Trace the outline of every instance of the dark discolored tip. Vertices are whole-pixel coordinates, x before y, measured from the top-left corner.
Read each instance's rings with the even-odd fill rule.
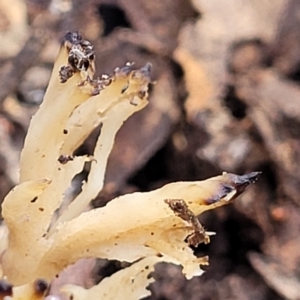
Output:
[[[151,66],[153,66],[149,63],[148,62],[145,66],[139,69],[134,71],[132,74],[132,79],[142,79],[148,81],[150,80],[149,76],[151,71]]]
[[[223,178],[218,188],[213,196],[205,200],[205,203],[208,205],[219,202],[222,198],[229,202],[232,201],[244,191],[248,185],[253,183],[256,182],[262,172],[251,172],[251,173],[244,175],[239,175],[228,173],[223,173]]]
[[[262,172],[253,172],[243,175],[228,174],[229,177],[232,185],[234,186],[237,191],[237,195],[238,194],[242,193],[249,184],[255,183],[258,179]]]
[[[139,70],[143,73],[144,73],[145,76],[149,76],[152,68],[152,64],[148,62],[149,63],[145,63],[147,64]]]
[[[245,179],[249,181],[251,183],[253,183],[257,181],[259,177],[262,173],[261,171],[256,171],[258,172],[252,172],[248,174],[242,176],[240,177],[245,177]]]
[[[235,175],[235,177],[234,184],[239,185],[248,184],[256,182],[262,172],[252,172],[245,175]]]
[[[127,62],[125,66],[120,69],[121,68],[116,68],[115,71],[115,73],[118,73],[124,76],[127,76],[133,69],[134,63],[132,62]]]
[[[0,280],[0,299],[2,299],[6,296],[12,296],[12,290],[13,286],[5,281],[6,280]]]
[[[41,279],[37,279],[34,283],[35,294],[36,293],[38,295],[44,295],[46,292],[48,288],[48,284],[45,280]]]
[[[70,43],[73,45],[75,45],[81,42],[82,40],[82,36],[76,31],[74,32],[69,32],[65,35],[64,40],[65,42],[69,42]]]
[[[236,188],[231,185],[225,183],[221,185],[217,193],[210,198],[206,199],[205,202],[208,205],[215,203],[226,197],[229,194],[235,190],[235,189]]]

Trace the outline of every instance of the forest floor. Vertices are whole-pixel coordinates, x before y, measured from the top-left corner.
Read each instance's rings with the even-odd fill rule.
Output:
[[[42,100],[60,42],[67,31],[79,30],[81,35],[92,42],[95,48],[97,70],[110,75],[115,68],[124,66],[126,62],[134,62],[137,68],[149,61],[152,65],[152,78],[155,83],[151,87],[148,107],[127,121],[118,136],[109,162],[105,187],[94,202],[94,206],[102,206],[114,196],[136,190],[147,191],[172,181],[205,179],[226,172],[241,174],[254,171],[263,171],[258,182],[250,188],[232,205],[201,215],[200,220],[208,230],[217,232],[210,244],[193,249],[200,255],[209,255],[210,263],[204,275],[187,281],[178,266],[163,264],[157,265],[154,275],[156,282],[150,285],[152,296],[146,299],[175,300],[221,300],[232,299],[245,300],[284,299],[293,300],[300,299],[300,166],[300,2],[296,0],[233,0],[229,1],[215,0],[166,0],[162,1],[94,0],[76,1],[22,0],[0,1],[0,160],[0,199],[4,198],[8,191],[17,183],[19,156],[30,119]],[[95,280],[100,280],[121,268],[123,264],[99,260]],[[89,153],[95,140],[96,133],[77,151]],[[128,155],[123,155],[125,148],[130,150]]]

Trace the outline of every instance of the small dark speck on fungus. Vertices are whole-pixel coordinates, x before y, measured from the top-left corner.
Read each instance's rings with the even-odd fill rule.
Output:
[[[152,272],[147,275],[147,279],[151,279],[153,277],[153,273]]]
[[[58,159],[58,160],[61,164],[65,164],[70,161],[74,160],[75,159],[71,156],[69,155],[60,155]]]
[[[38,198],[37,196],[35,197],[30,201],[31,203],[35,203]]]

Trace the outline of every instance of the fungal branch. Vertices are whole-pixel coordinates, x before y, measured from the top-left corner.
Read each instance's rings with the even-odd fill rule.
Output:
[[[113,147],[115,136],[125,121],[133,114],[145,107],[148,102],[148,87],[150,83],[150,63],[135,71],[131,63],[115,70],[112,75],[103,75],[99,78],[95,78],[95,55],[92,44],[76,33],[68,33],[58,55],[43,102],[31,122],[21,155],[20,170],[20,183],[6,197],[2,205],[3,217],[8,230],[8,245],[1,257],[1,264],[4,276],[15,287],[8,288],[7,295],[12,299],[29,299],[29,294],[23,293],[25,298],[17,298],[18,292],[27,290],[33,292],[32,283],[42,278],[50,282],[66,267],[82,258],[96,257],[131,262],[131,266],[118,272],[89,290],[74,286],[64,286],[64,291],[74,299],[100,299],[122,299],[126,298],[137,299],[147,296],[150,292],[145,288],[153,279],[148,275],[153,269],[154,264],[161,261],[171,262],[182,266],[184,275],[188,278],[202,274],[199,264],[207,264],[207,257],[201,258],[195,256],[189,245],[197,246],[200,242],[208,243],[210,234],[199,222],[197,216],[203,212],[231,202],[251,183],[255,182],[260,173],[256,172],[241,176],[225,173],[219,176],[203,181],[171,183],[151,192],[127,194],[112,200],[104,207],[84,212],[90,201],[95,198],[103,186],[108,157]],[[63,203],[64,196],[74,177],[82,171],[86,162],[91,163],[87,181],[82,183],[82,190],[54,222],[54,215]],[[92,156],[75,156],[75,151],[101,123],[101,130]],[[136,278],[135,282],[127,281],[131,276]],[[139,272],[145,267],[148,272]]]

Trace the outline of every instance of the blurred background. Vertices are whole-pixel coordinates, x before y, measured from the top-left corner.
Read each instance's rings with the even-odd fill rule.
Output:
[[[284,299],[293,300],[300,299],[300,140],[300,0],[163,0],[82,0],[0,0],[0,199],[18,182],[19,155],[30,120],[42,100],[60,44],[66,32],[77,30],[95,45],[97,75],[112,73],[115,68],[124,66],[126,62],[134,62],[137,68],[150,61],[153,66],[149,106],[128,121],[119,134],[108,166],[105,188],[93,202],[93,206],[102,206],[115,196],[136,190],[147,191],[172,181],[205,179],[225,171],[241,174],[253,171],[263,171],[258,183],[252,186],[232,205],[201,215],[200,220],[208,230],[217,232],[210,244],[193,249],[198,255],[210,255],[210,263],[203,276],[186,282],[179,267],[165,264],[157,265],[154,275],[156,282],[150,286],[153,295],[146,299],[175,300],[193,299],[209,300],[239,299],[243,300]],[[121,268],[122,264],[115,262],[99,261],[89,281],[98,281]],[[90,153],[98,133],[96,129],[77,153]]]

